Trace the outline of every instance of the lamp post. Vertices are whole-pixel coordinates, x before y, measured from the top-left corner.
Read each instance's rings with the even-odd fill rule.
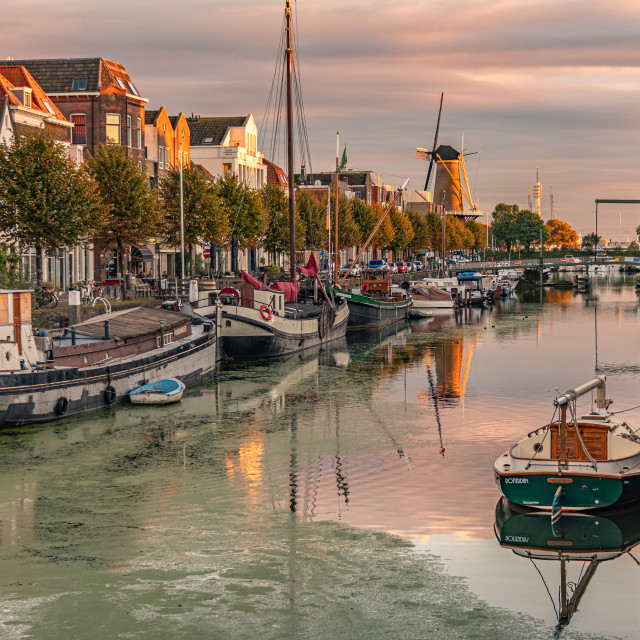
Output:
[[[184,246],[184,214],[183,191],[183,165],[182,144],[180,144],[179,149],[180,159],[179,157],[180,179],[179,183],[180,189],[180,240],[181,262],[181,276],[183,280],[185,277],[185,269]]]

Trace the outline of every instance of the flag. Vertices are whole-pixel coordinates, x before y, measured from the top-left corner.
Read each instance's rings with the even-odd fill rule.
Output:
[[[326,229],[330,231],[331,229],[331,225],[330,204],[330,190],[328,190],[327,197],[326,219]]]
[[[345,145],[342,157],[340,164],[338,168],[338,172],[343,171],[346,167],[347,162],[346,143]]]

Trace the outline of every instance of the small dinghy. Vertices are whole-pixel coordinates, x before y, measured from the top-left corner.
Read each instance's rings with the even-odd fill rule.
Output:
[[[184,392],[185,386],[180,380],[173,378],[168,378],[151,383],[140,387],[134,390],[129,393],[130,400],[134,404],[159,405],[174,403],[180,401]]]

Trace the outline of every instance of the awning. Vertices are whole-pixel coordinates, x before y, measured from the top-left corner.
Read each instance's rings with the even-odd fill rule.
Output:
[[[139,248],[135,247],[132,247],[131,256],[132,261],[154,262],[154,254],[151,249],[147,247],[143,247]]]

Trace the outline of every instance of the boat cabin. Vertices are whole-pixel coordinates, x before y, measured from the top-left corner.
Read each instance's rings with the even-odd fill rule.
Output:
[[[360,291],[365,294],[373,296],[377,296],[386,297],[390,295],[391,285],[391,275],[389,270],[375,269],[363,269],[361,276],[361,284]]]
[[[29,370],[44,356],[38,352],[37,339],[33,336],[31,311],[32,309],[32,290],[0,290],[0,372],[7,372]]]

